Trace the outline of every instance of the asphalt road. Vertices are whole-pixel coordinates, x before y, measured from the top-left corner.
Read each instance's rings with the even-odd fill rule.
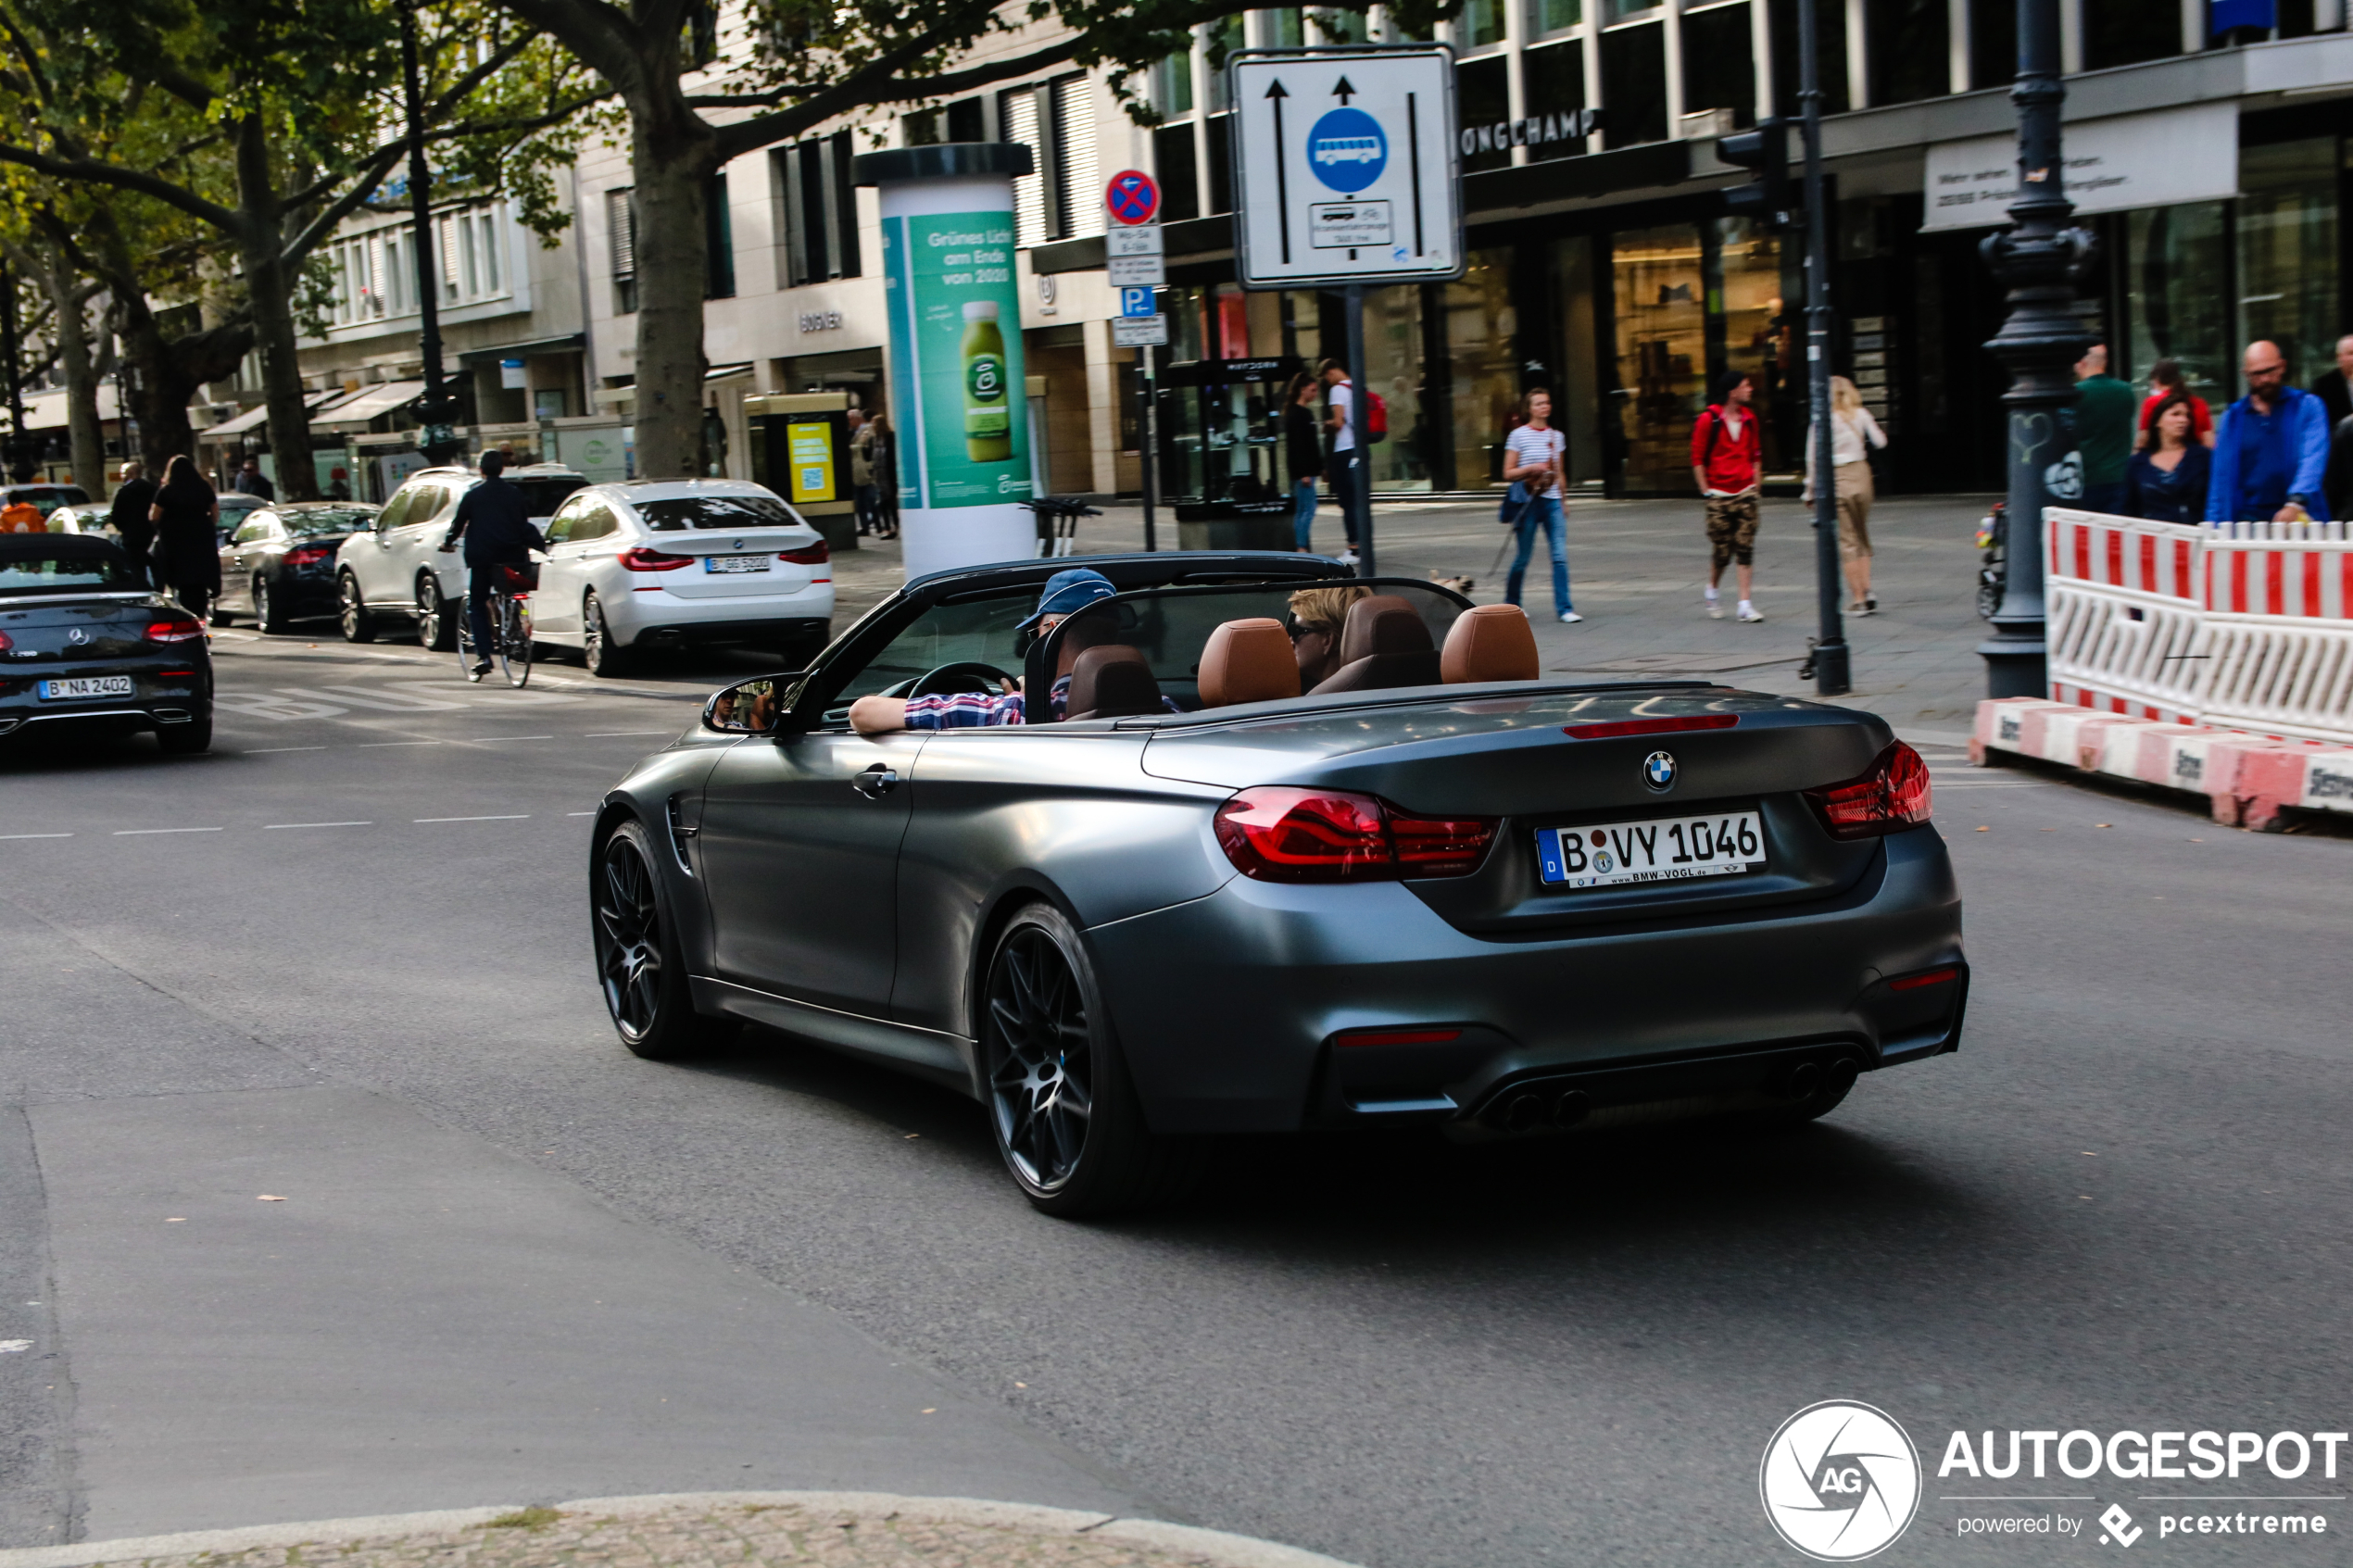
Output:
[[[1977,989],[1961,1053],[1867,1080],[1826,1123],[1775,1138],[1660,1131],[1477,1157],[1410,1145],[1237,1143],[1205,1192],[1176,1211],[1093,1227],[1041,1220],[1013,1196],[971,1105],[770,1034],[692,1066],[641,1064],[615,1044],[592,983],[584,915],[586,816],[610,779],[687,721],[724,663],[611,689],[555,665],[522,695],[457,683],[447,658],[228,633],[217,645],[225,704],[214,756],[168,760],[146,743],[0,758],[0,1545],[565,1496],[722,1487],[860,1486],[1143,1510],[1390,1568],[1797,1562],[1766,1529],[1755,1480],[1765,1441],[1792,1411],[1826,1398],[1868,1400],[1904,1423],[1930,1467],[1920,1517],[1883,1562],[2040,1559],[2092,1540],[1960,1537],[1959,1517],[2155,1510],[2144,1494],[2344,1497],[2346,1480],[1972,1482],[1934,1473],[1952,1430],[2347,1429],[2347,1126],[2353,1087],[2341,949],[2353,843],[2217,830],[2172,808],[1931,757],[1967,899]],[[2161,1540],[2152,1527],[2134,1555],[2231,1563],[2343,1560],[2336,1540]],[[1946,1496],[2011,1490],[2090,1500],[1957,1504]]]

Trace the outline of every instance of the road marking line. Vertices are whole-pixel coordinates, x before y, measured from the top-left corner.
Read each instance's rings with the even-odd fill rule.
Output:
[[[305,822],[265,825],[265,832],[285,829],[316,828],[373,825],[372,822],[361,821],[347,821],[342,822]]]
[[[400,746],[428,746],[447,744],[439,740],[413,740],[401,742],[383,743],[355,743],[352,748],[376,748]]]
[[[502,815],[467,816],[411,820],[415,823],[440,823],[493,821],[526,820],[530,814],[510,814]]]
[[[114,836],[218,832],[226,831],[223,827],[193,827],[142,830],[115,830]]]
[[[270,748],[253,748],[242,754],[253,755],[320,750],[329,748],[323,746],[309,746]]]
[[[573,811],[565,814],[569,817],[595,816],[597,813],[593,811]],[[17,835],[19,836],[70,836],[70,834],[62,834],[60,835]]]
[[[488,744],[504,741],[527,741],[548,740],[558,738],[551,734],[538,735],[473,737],[458,737],[457,742],[462,744]]]
[[[605,738],[632,737],[667,734],[673,732],[664,730],[653,731],[588,733],[580,738]]]
[[[0,834],[0,839],[9,840],[51,839],[69,838],[75,835],[70,833],[58,833],[57,834]]]

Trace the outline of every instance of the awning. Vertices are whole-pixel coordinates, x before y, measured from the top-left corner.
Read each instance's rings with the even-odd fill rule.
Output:
[[[226,421],[201,429],[197,433],[200,439],[208,441],[240,434],[263,428],[268,420],[268,408],[266,403],[246,410]],[[306,395],[306,409],[314,419],[321,409],[353,395],[338,390],[329,393],[310,393]]]
[[[321,410],[313,422],[331,427],[359,427],[377,417],[405,406],[422,395],[425,389],[422,381],[403,381],[366,387],[346,401],[330,409]]]
[[[67,428],[69,420],[67,393],[59,389],[29,396],[25,400],[27,432]],[[97,398],[98,415],[101,421],[115,420],[120,416],[116,389],[111,381],[100,383]]]
[[[495,364],[508,358],[520,359],[540,355],[580,351],[585,347],[585,333],[573,333],[494,347],[465,350],[457,356],[459,364],[471,367]]]

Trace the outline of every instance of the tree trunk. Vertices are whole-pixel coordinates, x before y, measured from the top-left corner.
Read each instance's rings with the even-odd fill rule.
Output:
[[[106,495],[104,437],[98,411],[98,377],[94,361],[86,312],[88,295],[82,279],[55,245],[9,248],[9,254],[21,270],[31,272],[49,300],[53,318],[52,337],[66,392],[71,470],[75,481],[94,498]]]
[[[653,76],[665,83],[665,103],[631,102],[637,299],[635,444],[639,476],[663,478],[699,477],[703,385],[707,367],[703,336],[703,312],[708,272],[706,198],[717,163],[716,137],[677,94],[675,71]]]
[[[237,123],[237,164],[243,229],[239,252],[262,370],[270,445],[275,461],[277,498],[287,501],[313,501],[321,498],[311,453],[307,400],[302,385],[292,300],[295,271],[283,258],[283,237],[265,124],[260,115],[247,115]]]

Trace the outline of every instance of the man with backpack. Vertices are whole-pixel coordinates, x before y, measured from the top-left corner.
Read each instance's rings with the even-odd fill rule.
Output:
[[[1705,601],[1710,618],[1722,618],[1718,584],[1727,563],[1736,564],[1739,596],[1736,619],[1747,623],[1765,620],[1752,603],[1754,543],[1759,521],[1761,448],[1759,424],[1752,409],[1755,383],[1749,373],[1734,370],[1723,378],[1718,402],[1709,406],[1695,422],[1691,445],[1694,477],[1705,500],[1711,564]]]
[[[1337,558],[1344,564],[1357,564],[1361,521],[1369,504],[1369,466],[1356,447],[1356,434],[1351,417],[1353,388],[1347,368],[1335,358],[1322,359],[1318,371],[1327,387],[1326,429],[1330,435],[1331,461],[1327,470],[1327,481],[1340,508],[1347,542],[1346,551]],[[1386,408],[1378,394],[1371,394],[1365,412],[1366,445],[1377,443],[1386,435]]]

